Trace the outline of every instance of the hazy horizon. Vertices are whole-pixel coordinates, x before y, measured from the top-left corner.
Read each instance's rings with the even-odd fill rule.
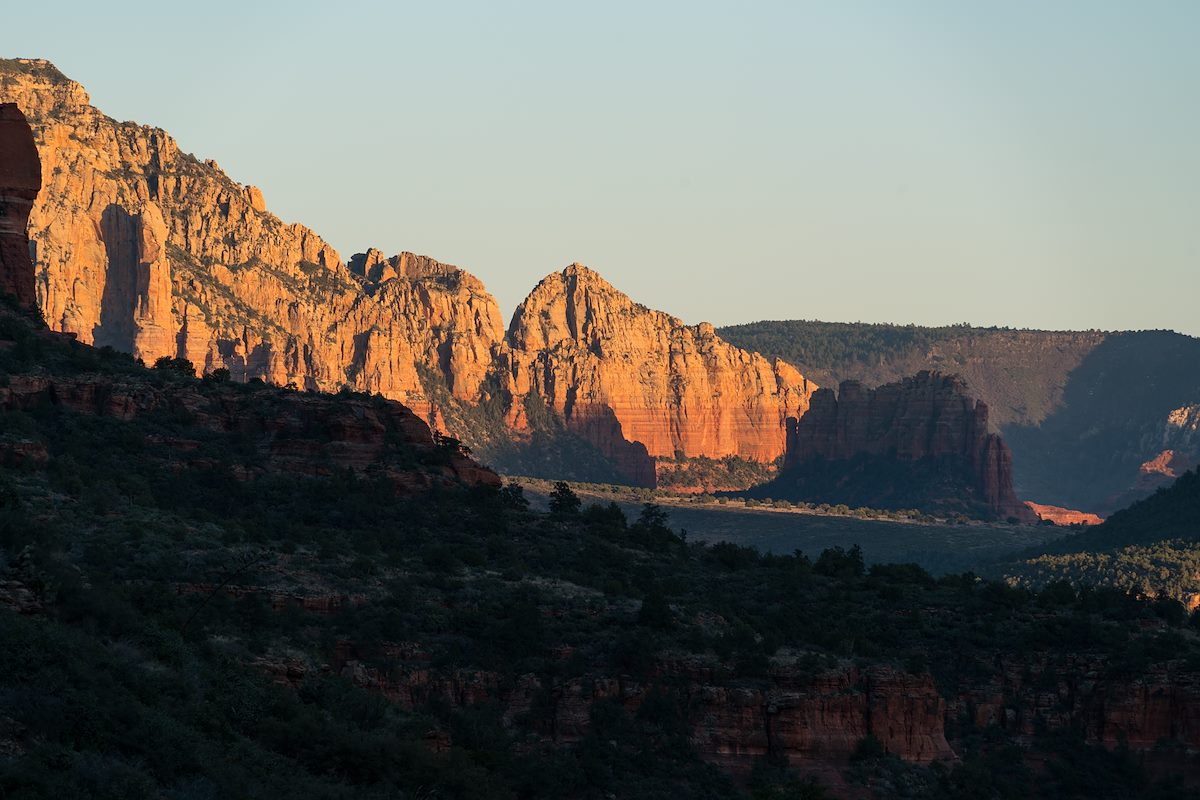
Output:
[[[167,129],[185,150],[217,161],[233,179],[262,188],[270,211],[316,230],[347,258],[368,248],[425,253],[479,275],[508,315],[540,278],[575,261],[586,263],[637,301],[694,322],[722,325],[784,319],[1071,329],[1169,329],[1200,336],[1200,227],[1193,218],[1200,205],[1200,52],[1192,46],[1200,27],[1200,6],[1179,2],[1129,6],[1091,3],[1035,4],[763,4],[739,10],[717,4],[611,4],[587,11],[533,3],[512,11],[481,3],[372,9],[368,4],[216,4],[200,15],[138,2],[124,14],[82,3],[48,20],[29,7],[10,9],[0,41],[5,57],[47,58],[84,87],[105,114]]]

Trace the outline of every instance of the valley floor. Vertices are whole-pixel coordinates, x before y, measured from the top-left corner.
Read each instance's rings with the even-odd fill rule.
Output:
[[[686,530],[689,539],[711,543],[725,541],[755,548],[764,553],[789,554],[798,549],[814,557],[826,548],[860,546],[866,563],[916,563],[936,574],[982,571],[987,566],[1059,538],[1071,531],[1065,528],[992,524],[974,521],[962,524],[860,517],[791,508],[756,507],[748,508],[741,504],[698,503],[690,497],[616,487],[616,493],[572,484],[573,489],[585,503],[617,503],[630,519],[636,519],[643,504],[650,501],[668,510],[672,528]],[[534,508],[547,508],[552,482],[526,478],[511,478],[522,484]]]

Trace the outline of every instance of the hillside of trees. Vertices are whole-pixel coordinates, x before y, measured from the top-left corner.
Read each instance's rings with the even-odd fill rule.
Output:
[[[831,789],[771,751],[737,779],[701,758],[693,737],[689,684],[671,664],[699,663],[739,692],[766,688],[785,663],[792,681],[811,684],[828,671],[883,666],[932,679],[947,698],[990,678],[998,657],[1027,660],[1051,686],[1078,656],[1108,664],[1103,678],[1125,682],[1169,661],[1200,672],[1200,645],[1184,615],[1118,592],[1042,594],[965,574],[936,579],[915,565],[865,565],[857,547],[771,557],[734,544],[693,544],[653,505],[631,520],[614,505],[585,505],[564,485],[555,490],[548,513],[531,512],[519,486],[442,489],[415,496],[382,475],[343,470],[279,476],[259,469],[261,453],[236,432],[207,429],[181,409],[132,418],[83,414],[51,402],[0,415],[0,798],[95,798],[823,798]],[[955,723],[947,730],[961,762],[924,767],[902,762],[865,736],[842,776],[856,796],[904,796],[926,800],[1197,796],[1126,749],[1106,750],[1069,729],[1039,731],[1019,745],[1004,728]],[[208,393],[222,377],[193,378],[181,362],[146,369],[125,355],[37,334],[31,322],[5,310],[0,315],[0,388],[19,375],[119,375],[126,384]],[[557,738],[554,687],[611,680],[646,687],[635,712],[614,701],[596,701],[577,740]],[[399,691],[428,679],[480,680],[493,675],[496,689],[540,685],[528,707],[514,712],[486,694]],[[250,384],[238,390],[270,404],[288,390]],[[324,434],[313,429],[309,443],[318,465]]]

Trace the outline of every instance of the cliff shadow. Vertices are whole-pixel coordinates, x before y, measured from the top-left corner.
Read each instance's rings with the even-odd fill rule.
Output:
[[[139,216],[131,214],[120,205],[110,204],[105,209],[100,218],[100,236],[106,251],[105,277],[98,324],[93,327],[93,340],[96,347],[109,346],[125,352],[132,352],[137,329],[135,318],[137,297],[149,287],[138,287],[138,234],[141,222]]]
[[[1132,485],[1142,464],[1162,450],[1168,412],[1187,404],[1200,401],[1200,339],[1168,331],[1148,331],[1111,334],[1091,351],[1068,376],[1061,405],[1039,425],[1007,425],[1002,433],[1013,454],[1015,489],[1025,499],[1089,511],[1111,511],[1107,502]]]

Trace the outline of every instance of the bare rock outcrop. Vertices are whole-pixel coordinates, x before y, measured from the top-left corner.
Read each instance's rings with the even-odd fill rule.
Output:
[[[798,499],[889,508],[919,508],[944,512],[954,510],[987,517],[1035,522],[1037,517],[1012,491],[1012,456],[1000,436],[989,431],[987,405],[969,396],[965,382],[957,377],[924,370],[913,377],[869,390],[857,381],[843,381],[839,394],[824,388],[813,394],[808,414],[789,421],[786,456],[780,476],[761,490],[779,496],[797,495]]]
[[[407,254],[396,257],[400,265],[357,275],[321,237],[302,225],[285,223],[267,211],[261,190],[234,182],[214,161],[201,161],[182,150],[163,130],[111,119],[92,106],[84,89],[45,61],[17,59],[0,62],[0,100],[15,103],[30,119],[46,185],[28,220],[36,250],[36,298],[52,330],[75,333],[83,343],[108,344],[150,361],[160,356],[186,357],[204,371],[227,367],[238,381],[257,377],[278,384],[330,391],[345,386],[406,402],[427,418],[431,408],[423,374],[446,382],[454,398],[475,402],[504,334],[498,307],[479,281],[461,270]]]
[[[113,346],[151,362],[162,356],[188,358],[202,373],[225,367],[236,382],[254,379],[324,392],[349,387],[404,402],[427,422],[475,445],[503,440],[501,450],[530,436],[528,402],[533,398],[560,417],[566,431],[598,450],[630,483],[655,484],[655,456],[737,456],[767,462],[784,453],[783,420],[804,411],[813,386],[791,367],[729,346],[707,325],[687,326],[674,317],[637,306],[590,271],[576,266],[545,279],[523,304],[507,334],[497,304],[479,280],[460,269],[408,252],[389,257],[373,248],[346,261],[314,231],[272,216],[260,189],[235,182],[215,162],[184,153],[164,130],[111,119],[92,106],[85,90],[44,60],[0,60],[0,100],[15,102],[30,119],[45,187],[28,217],[35,248],[36,298],[50,329],[74,334],[84,343]]]
[[[1104,519],[1097,514],[1027,501],[1026,505],[1043,521],[1050,521],[1057,525],[1098,525],[1103,523]]]
[[[654,468],[649,458],[674,455],[719,457],[733,455],[756,461],[772,461],[784,452],[784,420],[804,413],[814,386],[788,364],[739,349],[721,340],[707,322],[690,327],[675,317],[637,304],[587,267],[577,264],[545,277],[516,310],[509,329],[511,392],[517,399],[534,393],[610,457],[626,464],[627,473]],[[641,443],[648,458],[639,459],[623,451],[629,443]],[[515,402],[512,423],[519,429],[523,424],[520,402]]]

